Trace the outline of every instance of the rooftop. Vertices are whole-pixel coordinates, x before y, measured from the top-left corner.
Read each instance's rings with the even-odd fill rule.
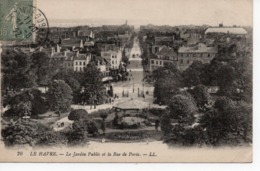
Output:
[[[166,47],[164,47],[157,53],[156,54],[156,55],[165,56],[173,56],[178,54],[173,50],[175,49],[168,47],[164,46]]]
[[[191,47],[187,46],[180,47],[178,51],[180,53],[203,53],[207,52],[210,53],[208,52],[213,53],[217,53],[217,48],[213,47],[208,47],[204,44],[200,43],[200,44]]]
[[[208,28],[205,32],[205,34],[212,33],[222,33],[229,34],[227,33],[232,34],[247,34],[247,32],[244,28],[238,27],[211,27],[213,28]]]

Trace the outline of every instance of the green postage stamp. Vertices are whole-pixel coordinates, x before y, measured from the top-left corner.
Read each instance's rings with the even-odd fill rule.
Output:
[[[1,0],[0,3],[0,40],[5,41],[17,41],[32,42],[34,39],[34,33],[36,28],[34,22],[34,14],[36,9],[34,6],[34,0]]]

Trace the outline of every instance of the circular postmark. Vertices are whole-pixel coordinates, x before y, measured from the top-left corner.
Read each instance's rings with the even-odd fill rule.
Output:
[[[14,46],[24,46],[32,44],[42,45],[46,42],[49,32],[49,24],[47,19],[45,15],[41,10],[36,7],[26,4],[22,4],[22,3],[18,5],[16,3],[14,6],[14,12],[7,15],[4,19],[8,22],[9,20],[10,25],[6,24],[10,27],[6,32],[7,36],[8,37],[4,40],[7,41],[9,45]],[[10,19],[8,18],[10,14],[11,14],[12,18]]]

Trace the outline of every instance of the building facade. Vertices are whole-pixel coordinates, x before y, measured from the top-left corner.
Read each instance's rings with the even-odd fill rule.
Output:
[[[101,57],[105,58],[110,64],[111,65],[110,68],[113,69],[119,69],[120,63],[121,65],[122,57],[122,52],[121,50],[115,51],[110,50],[108,51],[101,51]]]
[[[179,70],[182,71],[186,70],[193,62],[194,61],[200,61],[203,63],[210,63],[212,59],[216,56],[217,52],[217,48],[213,47],[208,47],[204,44],[201,43],[197,45],[190,47],[180,47],[178,50],[178,58],[177,65]]]

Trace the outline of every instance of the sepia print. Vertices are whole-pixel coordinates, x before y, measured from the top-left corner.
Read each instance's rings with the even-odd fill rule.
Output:
[[[253,43],[252,0],[108,0],[0,0],[0,45],[1,67],[1,125],[0,162],[252,162],[252,73]]]

